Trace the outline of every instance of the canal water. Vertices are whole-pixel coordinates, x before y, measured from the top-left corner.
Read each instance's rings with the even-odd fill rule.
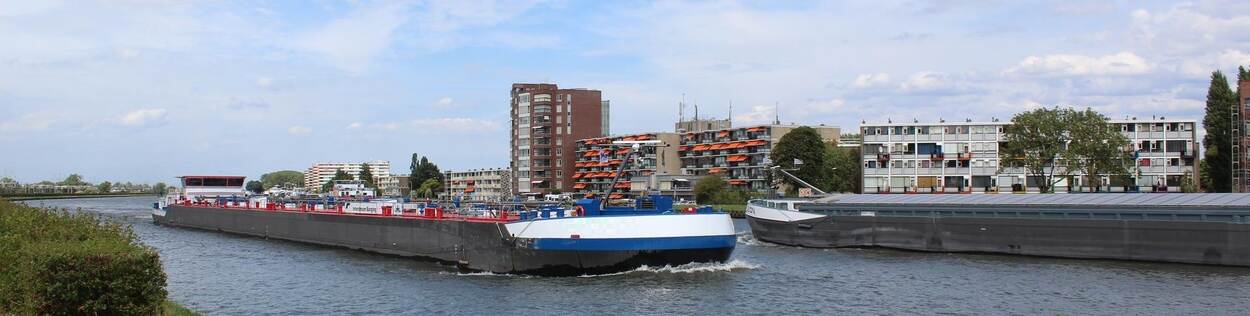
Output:
[[[754,241],[744,220],[735,221],[740,239],[730,263],[647,268],[611,275],[555,278],[456,272],[455,268],[415,260],[342,249],[188,229],[157,226],[150,221],[151,196],[117,198],[31,201],[27,204],[74,209],[97,213],[129,223],[143,242],[159,250],[168,279],[169,298],[204,314],[243,315],[268,314],[519,314],[530,315],[553,314],[674,314],[678,315],[765,314],[1157,314],[1245,315],[1250,312],[1250,268],[1091,260],[1073,260],[990,255],[916,253],[878,249],[801,249]]]

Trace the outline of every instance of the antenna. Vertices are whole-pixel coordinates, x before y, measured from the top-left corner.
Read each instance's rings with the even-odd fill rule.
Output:
[[[732,99],[730,99],[729,102],[728,110],[729,112],[727,117],[730,118],[734,117],[733,116],[732,105]]]
[[[775,119],[773,124],[776,125],[780,125],[779,114],[779,102],[775,102],[775,110],[774,108]]]
[[[680,103],[679,104],[679,122],[684,121],[684,117],[685,97],[685,93],[682,93],[682,99]]]
[[[694,105],[694,120],[697,121],[699,120],[698,111],[698,109],[697,98],[694,102],[693,107]]]

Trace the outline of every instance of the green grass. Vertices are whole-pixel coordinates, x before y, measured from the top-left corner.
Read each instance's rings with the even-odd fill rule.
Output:
[[[194,311],[182,306],[175,302],[166,299],[162,305],[162,315],[167,316],[197,316],[202,315]]]

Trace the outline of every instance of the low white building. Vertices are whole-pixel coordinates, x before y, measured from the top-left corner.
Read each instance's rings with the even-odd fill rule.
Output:
[[[338,198],[352,198],[371,197],[376,195],[373,189],[366,187],[365,181],[359,180],[335,180],[332,185],[330,194]]]
[[[863,124],[860,129],[862,136],[863,193],[919,193],[1038,192],[1038,180],[1027,176],[1019,167],[1000,170],[998,150],[1005,141],[1003,127],[1011,122],[954,122],[908,123]],[[1126,149],[1134,159],[1129,175],[1107,176],[1091,179],[1079,173],[1062,179],[1055,185],[1054,192],[1089,190],[1089,181],[1096,181],[1102,187],[1113,192],[1133,191],[1148,192],[1178,190],[1185,177],[1198,184],[1198,146],[1195,120],[1155,118],[1111,121],[1129,141],[1131,147]]]

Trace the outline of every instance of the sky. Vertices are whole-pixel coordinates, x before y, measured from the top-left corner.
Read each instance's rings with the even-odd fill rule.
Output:
[[[26,182],[62,179],[70,173],[83,174],[87,181],[168,182],[182,174],[230,174],[254,177],[273,170],[303,170],[315,162],[389,160],[395,173],[406,173],[411,153],[423,154],[447,171],[508,166],[508,90],[513,82],[550,82],[568,88],[597,88],[612,104],[611,133],[672,131],[680,101],[699,104],[702,116],[732,117],[736,126],[768,122],[778,115],[783,123],[836,125],[854,131],[861,122],[1009,119],[1013,113],[1049,106],[1091,107],[1115,119],[1158,116],[1201,120],[1211,72],[1250,64],[1250,1],[813,1],[331,1],[0,0],[0,175]]]

